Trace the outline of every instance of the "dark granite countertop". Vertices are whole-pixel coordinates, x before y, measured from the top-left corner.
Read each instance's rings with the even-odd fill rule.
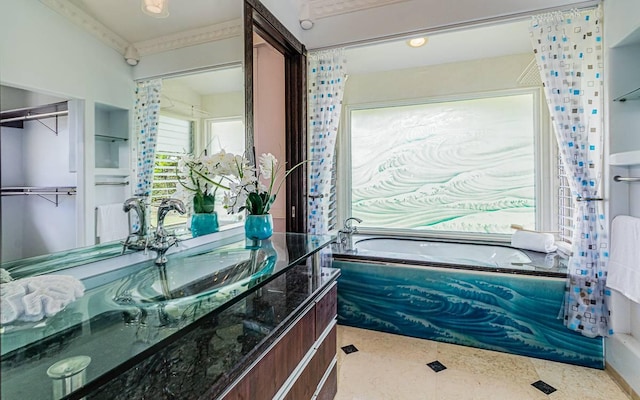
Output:
[[[212,243],[172,255],[163,271],[148,261],[84,278],[83,282],[87,288],[85,295],[54,316],[38,322],[3,327],[2,340],[2,399],[52,398],[52,380],[47,375],[47,369],[58,361],[77,356],[89,356],[91,361],[86,369],[84,385],[66,398],[127,399],[135,398],[178,399],[195,398],[216,388],[221,391],[240,374],[253,357],[289,323],[321,289],[337,277],[338,271],[331,268],[316,269],[309,258],[331,242],[332,237],[276,233],[270,240],[247,244],[244,239],[220,246]],[[167,286],[161,285],[163,275]]]

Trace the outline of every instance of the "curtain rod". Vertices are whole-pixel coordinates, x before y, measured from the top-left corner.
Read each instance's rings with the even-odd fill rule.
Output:
[[[340,48],[354,48],[363,47],[369,45],[382,43],[411,36],[448,32],[452,31],[459,30],[473,26],[480,26],[500,22],[507,23],[532,17],[538,14],[554,12],[554,11],[581,10],[595,8],[602,2],[599,0],[588,0],[590,1],[569,4],[562,6],[552,7],[529,11],[509,14],[493,17],[437,26],[429,28],[381,36],[375,38],[355,40],[333,45],[314,48],[308,48],[309,53],[318,51],[329,50]]]

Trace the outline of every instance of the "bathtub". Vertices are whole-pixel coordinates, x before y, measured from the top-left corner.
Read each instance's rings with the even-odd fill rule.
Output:
[[[588,338],[567,329],[558,316],[563,301],[566,273],[563,264],[556,259],[550,264],[548,255],[515,249],[504,246],[394,238],[363,237],[358,235],[353,237],[355,250],[345,253],[334,253],[334,267],[342,269],[338,283],[338,322],[344,325],[456,344],[596,368],[604,369],[604,350],[602,338]]]

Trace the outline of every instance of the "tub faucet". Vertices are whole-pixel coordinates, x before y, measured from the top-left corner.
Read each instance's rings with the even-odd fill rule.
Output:
[[[123,211],[128,213],[133,209],[137,217],[139,226],[135,231],[131,232],[131,226],[129,226],[129,234],[123,244],[122,255],[128,249],[141,250],[145,250],[147,243],[146,205],[144,197],[133,197],[126,200],[123,205]]]
[[[354,217],[349,218],[345,219],[342,229],[338,231],[338,235],[337,240],[340,247],[341,251],[346,251],[348,252],[353,251],[353,240],[352,235],[357,232],[357,227],[353,226],[352,220],[359,223],[363,223],[362,219]]]
[[[177,238],[166,231],[164,227],[164,219],[169,212],[173,210],[181,214],[186,214],[186,209],[182,201],[175,199],[163,199],[158,209],[158,214],[157,225],[154,239],[149,243],[148,248],[157,252],[157,256],[155,263],[159,265],[164,265],[167,261],[165,254],[169,248],[178,242]]]

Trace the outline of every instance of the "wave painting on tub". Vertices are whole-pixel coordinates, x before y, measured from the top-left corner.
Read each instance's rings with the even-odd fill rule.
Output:
[[[511,233],[510,224],[517,224],[533,229],[535,224],[534,127],[534,93],[528,92],[513,95],[390,107],[351,110],[352,215],[363,219],[366,226],[490,233]]]
[[[603,338],[588,338],[567,329],[557,317],[563,300],[565,278],[557,278],[424,267],[407,267],[396,265],[382,265],[363,262],[336,261],[333,266],[341,269],[338,285],[338,322],[343,325],[468,346],[602,369],[604,365]]]

